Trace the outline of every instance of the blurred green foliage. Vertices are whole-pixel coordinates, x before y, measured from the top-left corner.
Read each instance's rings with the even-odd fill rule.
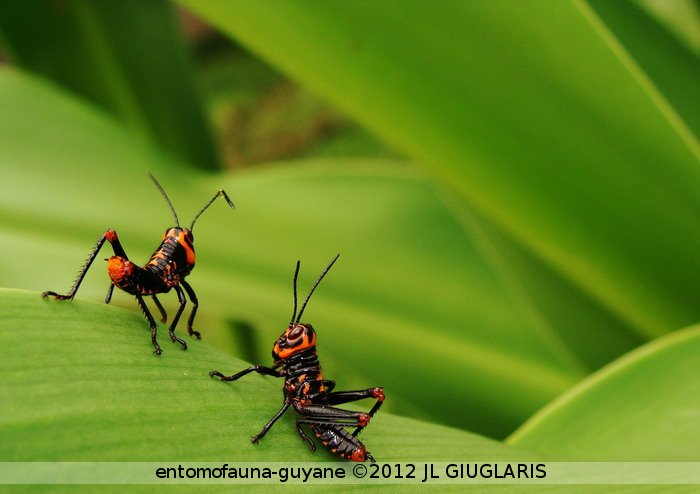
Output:
[[[0,30],[11,59],[22,66],[52,79],[111,112],[140,134],[189,161],[195,166],[214,169],[217,165],[217,154],[212,135],[201,105],[202,98],[196,88],[191,66],[173,8],[167,1],[92,2],[88,0],[74,0],[57,2],[44,0],[30,0],[25,2],[4,2],[0,22]]]
[[[184,0],[180,3],[267,61],[254,60],[218,37],[197,44],[198,63],[190,61],[170,3],[136,3],[116,13],[107,4],[76,1],[16,4],[0,17],[0,39],[15,66],[0,68],[0,242],[6,262],[0,268],[0,285],[35,290],[67,288],[88,249],[106,227],[116,228],[130,257],[146,259],[170,220],[166,207],[144,174],[153,171],[168,192],[182,218],[189,218],[220,186],[227,189],[238,206],[235,214],[216,204],[197,225],[198,265],[189,279],[202,301],[199,324],[205,339],[241,357],[263,364],[291,309],[290,277],[296,259],[302,259],[302,292],[337,251],[343,255],[305,313],[317,328],[324,371],[343,388],[383,384],[387,391],[387,410],[503,439],[520,427],[508,442],[553,459],[697,460],[699,454],[687,444],[693,425],[675,414],[696,415],[700,403],[679,401],[697,383],[693,357],[696,332],[673,333],[700,320],[697,298],[700,275],[700,155],[698,143],[700,63],[685,25],[680,36],[642,3],[562,1],[537,9],[532,2],[296,2]],[[26,353],[2,361],[16,396],[38,397],[42,390],[22,376],[41,365]],[[21,328],[37,310],[27,299],[0,296]],[[108,282],[97,263],[78,296],[99,300]],[[250,396],[219,391],[243,417]],[[598,431],[600,440],[577,449],[580,427]],[[67,402],[79,398],[77,376],[65,378]],[[291,429],[281,447],[270,449],[281,458],[296,445]],[[247,165],[244,170],[212,172],[219,154],[229,166]],[[51,459],[76,458],[60,445],[46,453]],[[55,352],[61,341],[37,339],[43,352]],[[12,429],[17,435],[36,426],[30,417]],[[266,62],[287,73],[301,88],[271,71]],[[202,360],[192,360],[193,376],[207,371]],[[219,149],[213,144],[205,113],[218,133]],[[676,366],[646,390],[644,385],[669,366]],[[133,300],[117,295],[114,302],[135,310]],[[61,350],[67,360],[81,352],[70,346]],[[215,387],[191,380],[198,393]],[[178,451],[174,441],[155,454]],[[679,2],[680,9],[698,9],[692,2]],[[183,355],[165,346],[168,359]],[[50,305],[49,321],[62,308]],[[142,352],[150,352],[144,330]],[[124,330],[139,326],[135,316]]]

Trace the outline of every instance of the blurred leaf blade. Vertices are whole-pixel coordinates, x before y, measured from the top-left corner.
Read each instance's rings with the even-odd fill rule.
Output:
[[[656,86],[690,128],[695,136],[700,135],[700,90],[697,85],[700,80],[700,58],[654,20],[642,9],[633,2],[609,2],[597,0],[587,0],[591,6],[623,45],[630,55]]]
[[[700,314],[694,299],[700,266],[695,254],[700,246],[700,177],[697,140],[639,70],[622,55],[614,39],[603,36],[592,11],[584,2],[558,2],[546,10],[533,8],[531,2],[439,3],[439,8],[419,2],[366,2],[313,5],[297,2],[219,2],[215,0],[183,0],[184,4],[344,109],[447,181],[467,203],[512,235],[569,280],[646,337],[653,337],[697,320]],[[684,237],[683,246],[674,241]]]
[[[667,26],[668,30],[678,37],[680,41],[686,45],[697,54],[700,55],[700,7],[696,0],[635,0],[638,5],[661,23]]]
[[[566,278],[536,257],[528,249],[490,222],[472,211],[468,211],[464,204],[456,200],[447,200],[450,208],[473,236],[475,242],[481,246],[480,251],[500,276],[525,320],[530,321],[533,327],[538,328],[542,335],[543,344],[559,349],[562,358],[569,356],[577,362],[579,368],[594,370],[645,342],[630,325],[583,292]]]
[[[190,62],[171,3],[162,1],[116,3],[73,0],[62,2],[31,0],[26,2],[9,2],[3,6],[3,14],[0,18],[0,39],[7,45],[9,54],[20,66],[48,77],[105,108],[137,131],[195,166],[212,169],[219,167],[215,142],[203,111],[201,99],[190,73]]]
[[[668,335],[634,351],[591,376],[538,413],[509,438],[508,443],[518,447],[526,448],[559,458],[568,458],[574,461],[695,461],[700,457],[697,417],[700,412],[700,399],[697,392],[697,377],[699,369],[697,355],[700,348],[700,329],[696,327]]]

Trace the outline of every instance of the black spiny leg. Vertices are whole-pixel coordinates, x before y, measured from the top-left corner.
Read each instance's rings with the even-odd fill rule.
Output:
[[[337,392],[328,393],[324,399],[324,403],[331,405],[346,403],[360,400],[368,398],[377,398],[377,400],[372,408],[367,415],[371,418],[377,412],[384,402],[384,397],[383,388],[377,387],[379,388],[370,388],[362,390]],[[358,426],[355,430],[352,435],[356,436],[365,426]]]
[[[173,342],[177,342],[181,344],[183,350],[187,349],[187,345],[185,341],[177,337],[174,332],[180,317],[185,307],[186,303],[186,299],[184,294],[182,290],[178,285],[173,285],[178,297],[180,305],[175,315],[169,328],[169,333],[170,337]]]
[[[296,406],[296,411],[304,417],[298,420],[302,423],[336,425],[349,426],[360,426],[364,427],[371,417],[366,413],[341,409],[329,406],[319,405]]]
[[[375,403],[372,408],[369,412],[368,414],[371,419],[383,404],[383,395],[382,393],[382,398],[376,402]],[[357,436],[366,425],[366,424],[363,426],[359,426],[354,430],[352,434],[353,436]]]
[[[105,241],[109,240],[112,245],[115,255],[128,259],[118,239],[116,232],[110,229],[105,232],[98,240],[95,244],[92,250],[85,261],[68,293],[66,295],[51,291],[46,291],[41,294],[43,298],[53,297],[58,300],[69,300],[73,299],[88,270],[99,252]]]
[[[283,377],[285,374],[284,370],[277,370],[280,366],[268,367],[255,365],[230,376],[226,376],[220,372],[215,370],[209,372],[209,377],[218,377],[223,381],[234,381],[244,376],[253,372],[278,377]],[[251,441],[256,444],[269,430],[280,417],[284,414],[291,404],[291,400],[286,397],[282,408],[263,428],[259,434],[252,436]]]
[[[104,301],[105,304],[109,304],[111,302],[112,294],[113,296],[114,286],[115,286],[112,282],[109,287],[106,295]]]
[[[301,418],[297,420],[298,425],[299,424],[318,425],[322,425],[342,427],[351,427],[357,423],[355,420],[355,424],[351,423],[347,420],[334,418],[324,418],[318,417],[316,418]]]
[[[250,367],[230,376],[226,376],[220,372],[215,370],[209,372],[209,377],[219,377],[223,381],[234,381],[250,373],[255,372],[261,374],[269,375],[275,377],[282,377],[285,375],[283,371],[276,370],[280,366],[268,367],[256,365]]]
[[[350,391],[344,391],[328,393],[323,401],[325,404],[334,405],[357,401],[368,398],[374,397],[378,397],[380,388],[367,388],[369,389]],[[382,392],[381,397],[378,401],[383,402],[383,394]]]
[[[302,438],[303,439],[309,443],[310,448],[311,452],[316,450],[316,445],[312,439],[303,431],[302,427],[303,421],[298,419],[296,422],[296,428],[298,432]]]
[[[192,328],[195,316],[197,312],[198,308],[198,300],[196,295],[194,291],[190,285],[184,280],[180,280],[180,283],[183,287],[187,293],[193,305],[192,310],[188,319],[187,329],[190,336],[194,336],[198,339],[201,339],[201,334],[197,331]]]
[[[256,445],[260,439],[265,436],[268,431],[275,423],[287,410],[291,404],[291,400],[286,397],[284,403],[282,407],[275,416],[273,416],[263,428],[260,433],[256,435],[251,437],[251,441]]]
[[[331,380],[322,380],[322,385],[324,386],[326,394],[327,393],[331,393],[331,391],[335,388],[336,384],[336,382]]]
[[[155,294],[151,296],[154,302],[160,313],[161,317],[161,322],[165,324],[167,321],[167,313]]]
[[[141,295],[137,294],[135,296],[140,308],[144,314],[150,326],[152,342],[155,349],[154,354],[159,355],[163,352],[157,341],[157,324],[147,307]]]

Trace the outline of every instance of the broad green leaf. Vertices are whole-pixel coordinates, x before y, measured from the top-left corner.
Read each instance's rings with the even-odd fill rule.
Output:
[[[337,461],[321,444],[314,454],[298,436],[291,411],[255,446],[249,440],[281,406],[281,381],[254,375],[230,385],[207,377],[211,369],[240,370],[250,365],[201,342],[191,341],[187,352],[170,349],[158,358],[151,353],[150,336],[138,314],[79,299],[69,303],[42,300],[38,292],[0,289],[0,346],[0,370],[3,376],[0,399],[4,405],[0,413],[0,461],[255,461],[262,462]],[[535,456],[470,433],[388,414],[381,410],[362,434],[362,440],[380,461],[455,461],[487,458],[491,461],[534,461]],[[66,491],[68,486],[23,486],[22,491]],[[244,486],[245,492],[272,491],[276,486]],[[129,492],[153,492],[154,486],[129,486]],[[371,491],[394,491],[394,486],[371,487]],[[369,486],[347,486],[354,492],[366,492]],[[230,486],[211,486],[207,489],[230,490]],[[163,331],[160,340],[167,344],[167,331]],[[315,486],[304,491],[321,491],[324,487]]]
[[[388,161],[320,161],[268,167],[233,176],[205,176],[189,173],[96,112],[15,71],[0,72],[0,103],[8,117],[0,121],[0,168],[8,191],[0,197],[1,242],[12,263],[0,268],[0,281],[5,285],[36,290],[67,290],[90,247],[107,227],[116,228],[131,259],[145,261],[172,220],[162,199],[145,176],[146,169],[156,173],[169,193],[185,225],[217,188],[225,187],[239,207],[233,212],[217,202],[196,225],[198,264],[189,280],[202,301],[198,325],[208,339],[256,362],[264,363],[291,310],[291,273],[296,259],[303,259],[300,288],[303,295],[328,260],[339,250],[343,257],[314,298],[305,316],[318,327],[323,362],[333,378],[356,387],[382,384],[394,392],[393,409],[502,437],[593,368],[638,344],[627,329],[496,230],[452,200],[447,208],[432,186],[411,170]],[[102,299],[108,284],[101,259],[110,253],[107,245],[77,295],[81,298]],[[134,299],[118,293],[113,301],[135,310]],[[172,312],[175,296],[163,296]]]
[[[487,2],[313,2],[182,0],[183,4],[230,34],[309,87],[316,90],[435,173],[467,203],[524,244],[578,287],[649,338],[699,320],[700,310],[695,295],[700,274],[700,214],[700,176],[698,140],[584,1],[550,2],[545,9],[533,1]]]
[[[0,371],[4,377],[0,393],[0,461],[158,461],[267,462],[334,461],[338,459],[320,445],[314,454],[298,436],[290,410],[256,446],[249,440],[282,405],[281,381],[253,374],[232,384],[209,378],[208,372],[214,368],[233,373],[250,365],[200,341],[190,340],[186,352],[171,347],[159,357],[152,354],[150,335],[138,314],[90,301],[59,302],[40,298],[40,293],[0,288]],[[538,461],[538,455],[460,430],[396,416],[381,409],[360,437],[379,462],[459,461]],[[560,492],[560,486],[479,486],[470,486],[470,492]],[[628,486],[597,486],[584,492],[668,492],[676,487]],[[75,485],[10,487],[8,492],[73,492]],[[396,492],[396,485],[368,486],[343,486],[351,492]],[[290,491],[291,486],[238,486],[245,492]],[[163,486],[129,486],[129,492],[154,492]],[[327,492],[327,486],[304,486],[304,492]],[[464,492],[464,486],[441,486],[440,491]],[[231,486],[207,486],[208,491],[230,490]],[[416,491],[418,486],[401,485],[401,491]],[[160,334],[161,344],[169,344],[166,330]],[[110,492],[114,487],[100,485],[99,492]],[[359,402],[355,408],[367,409],[371,405]],[[567,490],[575,493],[581,489],[571,485]]]
[[[644,346],[596,373],[549,405],[527,422],[508,439],[509,444],[539,452],[551,458],[567,458],[580,461],[698,461],[700,457],[700,433],[696,423],[700,411],[700,396],[698,392],[698,377],[700,366],[697,356],[700,351],[700,328],[696,327],[674,333]]]
[[[216,149],[191,72],[192,68],[173,8],[164,0],[113,2],[27,0],[22,2],[4,2],[0,19],[0,37],[11,59],[22,67],[46,76],[107,109],[143,135],[198,167],[214,168],[218,166]]]
[[[337,458],[321,448],[313,454],[296,434],[293,411],[283,418],[256,447],[249,440],[281,406],[281,381],[253,374],[232,384],[209,378],[208,372],[214,368],[231,373],[250,366],[200,341],[190,340],[187,352],[169,346],[161,356],[153,356],[149,333],[138,314],[88,301],[60,302],[42,299],[38,292],[0,289],[0,341],[3,347],[0,368],[4,379],[0,392],[3,405],[0,415],[0,461],[215,461],[224,458],[234,461],[330,461]],[[463,460],[482,458],[506,460],[530,459],[534,456],[463,431],[391,415],[380,410],[361,437],[371,452],[382,461]],[[160,333],[161,344],[169,344],[166,330]]]

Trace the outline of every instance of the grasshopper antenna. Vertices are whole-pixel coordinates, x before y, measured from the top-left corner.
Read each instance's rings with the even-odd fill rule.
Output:
[[[290,320],[289,327],[292,327],[296,316],[297,308],[297,283],[298,275],[300,267],[300,261],[298,260],[296,264],[296,268],[294,273],[293,282],[293,291],[294,307],[293,314]]]
[[[171,211],[175,221],[177,227],[179,227],[179,220],[175,210],[168,196],[162,187],[154,176],[149,172],[148,175],[154,183],[165,199]]]
[[[197,214],[193,220],[189,230],[192,231],[195,223],[202,213],[220,196],[224,197],[228,204],[232,209],[236,209],[234,205],[224,190],[220,189],[213,197],[212,199],[207,202],[204,206]]]
[[[329,270],[330,270],[333,265],[337,260],[341,254],[337,254],[321,274],[313,286],[306,298],[297,317],[295,322],[298,324],[301,318],[307,304],[315,290]]]

